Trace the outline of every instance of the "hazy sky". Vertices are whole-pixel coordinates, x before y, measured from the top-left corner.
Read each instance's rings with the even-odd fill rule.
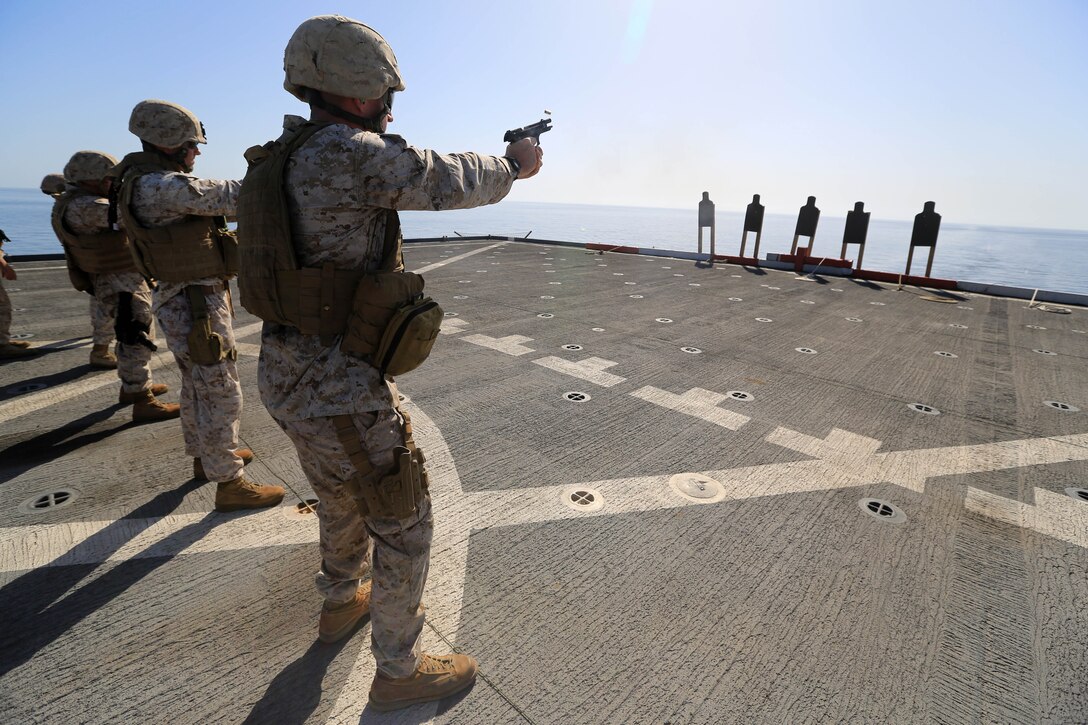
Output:
[[[842,216],[860,199],[877,219],[910,219],[930,199],[947,222],[1088,229],[1088,2],[1081,0],[752,1],[556,0],[537,4],[477,0],[320,3],[282,0],[201,2],[1,0],[0,15],[4,112],[0,118],[0,187],[36,187],[44,173],[59,171],[75,149],[100,149],[120,156],[139,147],[126,128],[130,109],[143,98],[163,98],[186,105],[204,120],[210,140],[196,166],[201,176],[239,178],[244,172],[243,150],[278,135],[283,113],[304,113],[305,107],[282,89],[282,50],[295,27],[310,14],[339,13],[364,21],[382,33],[396,52],[408,90],[397,97],[392,130],[421,148],[502,153],[502,132],[553,112],[554,130],[542,138],[546,165],[539,178],[517,185],[511,198],[520,200],[694,208],[705,189],[721,210],[740,210],[759,192],[768,212],[793,214],[813,194],[825,215]]]

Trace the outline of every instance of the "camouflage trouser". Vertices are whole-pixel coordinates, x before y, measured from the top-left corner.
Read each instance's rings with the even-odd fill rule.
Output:
[[[103,344],[107,344],[113,337],[113,327],[117,314],[119,292],[132,292],[132,311],[134,319],[145,324],[154,324],[151,309],[151,293],[146,283],[139,274],[132,272],[111,274],[98,274],[93,277],[94,295],[91,305],[95,329],[94,342],[99,345],[99,321],[96,315],[100,312],[109,322],[109,337]],[[118,375],[122,383],[122,392],[134,393],[151,388],[150,362],[152,351],[142,345],[127,345],[117,342]]]
[[[424,622],[421,600],[428,569],[433,526],[430,497],[426,497],[418,513],[405,520],[372,516],[363,519],[344,484],[356,471],[338,438],[332,418],[315,418],[298,421],[277,421],[296,446],[301,466],[319,500],[320,543],[322,566],[316,577],[317,590],[330,602],[343,602],[352,599],[361,579],[371,568],[372,584],[371,616],[372,650],[379,670],[392,678],[412,675],[419,663],[421,634]],[[376,476],[387,474],[393,467],[392,448],[404,445],[403,420],[394,410],[385,410],[351,416]]]
[[[94,345],[109,345],[115,340],[114,325],[116,307],[116,298],[114,298],[115,303],[112,311],[99,297],[96,289],[95,294],[90,297],[89,307],[92,326],[92,340]]]
[[[187,455],[201,458],[207,479],[217,482],[230,481],[242,475],[244,463],[236,453],[242,407],[242,392],[235,361],[229,358],[210,365],[194,364],[190,357],[188,337],[193,324],[189,300],[185,292],[168,299],[157,311],[157,318],[168,345],[178,364],[182,377],[180,397],[180,416]],[[222,337],[226,346],[233,348],[235,343],[231,321],[231,311],[224,291],[204,295],[212,329]]]
[[[0,281],[0,344],[5,343],[10,339],[10,329],[12,318],[12,306],[9,296]]]

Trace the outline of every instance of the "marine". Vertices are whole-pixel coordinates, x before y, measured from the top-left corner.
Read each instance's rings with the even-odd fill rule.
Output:
[[[477,674],[476,659],[462,654],[435,656],[421,651],[424,612],[421,602],[429,561],[433,524],[424,453],[413,441],[409,415],[399,408],[394,374],[418,365],[427,354],[440,325],[441,308],[423,295],[423,277],[404,272],[398,210],[460,209],[496,203],[509,193],[515,180],[537,174],[543,153],[529,138],[507,146],[505,157],[472,153],[444,154],[411,146],[401,137],[386,133],[395,94],[405,89],[393,50],[378,32],[350,18],[327,15],[307,19],[295,32],[285,48],[285,89],[310,106],[310,120],[288,115],[280,139],[246,151],[252,166],[243,183],[238,209],[241,266],[239,284],[245,307],[265,320],[257,381],[263,404],[295,445],[302,468],[319,500],[321,566],[314,579],[323,602],[317,636],[327,643],[346,638],[368,613],[371,619],[371,648],[378,668],[368,696],[371,709],[390,710],[441,698],[471,686]],[[386,348],[388,339],[406,341]],[[398,324],[398,336],[386,333]]]
[[[30,344],[22,340],[13,340],[10,336],[10,329],[12,318],[12,307],[10,298],[3,286],[2,280],[16,281],[17,277],[16,270],[5,260],[2,243],[11,241],[1,229],[0,231],[0,359],[11,359],[31,356],[37,354],[38,350],[30,347]]]
[[[118,183],[114,206],[130,242],[136,267],[146,278],[157,281],[153,294],[153,310],[182,376],[181,421],[187,455],[193,456],[193,478],[216,482],[215,509],[222,512],[275,506],[282,500],[285,488],[251,481],[245,474],[244,465],[254,457],[251,450],[238,447],[242,394],[237,368],[229,281],[237,272],[236,239],[226,228],[225,217],[234,215],[240,181],[202,179],[192,175],[199,144],[207,143],[203,123],[187,108],[167,101],[151,99],[137,103],[130,116],[129,130],[142,141],[142,151],[126,155],[109,173]]]
[[[179,404],[161,402],[155,397],[168,391],[166,384],[153,384],[150,368],[151,353],[157,349],[151,338],[152,332],[151,292],[135,265],[128,241],[123,232],[114,230],[109,222],[108,175],[118,160],[102,151],[77,151],[65,166],[64,173],[67,189],[55,200],[51,223],[64,248],[70,279],[76,290],[89,292],[97,303],[98,312],[118,334],[116,366],[121,383],[120,404],[133,404],[132,418],[135,423],[178,418]],[[92,317],[96,316],[96,306],[92,304]]]
[[[76,289],[90,293],[89,309],[92,328],[92,347],[89,357],[89,363],[93,368],[114,369],[118,366],[117,356],[109,350],[114,341],[114,316],[106,309],[90,287]],[[57,200],[65,192],[68,186],[63,173],[51,173],[43,177],[40,188],[43,193]],[[71,275],[71,261],[66,252]],[[58,240],[64,245],[64,239],[58,236]],[[77,282],[73,278],[73,286]]]

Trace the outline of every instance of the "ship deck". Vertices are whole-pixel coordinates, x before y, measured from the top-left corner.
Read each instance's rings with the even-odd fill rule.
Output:
[[[472,239],[410,244],[404,255],[448,314],[431,360],[398,381],[431,470],[436,528],[426,603],[425,650],[473,653],[481,663],[480,680],[463,696],[386,715],[364,709],[374,667],[367,624],[336,646],[317,643],[317,520],[295,505],[312,496],[292,447],[261,405],[255,386],[261,323],[239,307],[235,326],[245,403],[240,437],[256,454],[250,477],[291,486],[283,506],[259,513],[214,513],[214,485],[193,481],[177,421],[134,426],[117,400],[117,374],[89,368],[87,298],[71,290],[60,262],[18,263],[19,281],[5,283],[16,306],[14,328],[48,353],[0,365],[0,705],[6,722],[499,723],[943,722],[1088,722],[1088,312],[1058,314],[1017,299],[953,293],[647,255],[592,252],[578,246]],[[152,366],[174,402],[181,379],[162,343]]]

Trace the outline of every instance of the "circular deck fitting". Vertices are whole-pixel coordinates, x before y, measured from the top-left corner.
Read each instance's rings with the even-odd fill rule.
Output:
[[[491,262],[493,263],[489,263],[493,266],[499,265],[502,263],[498,262]]]
[[[59,488],[32,496],[21,503],[18,508],[21,513],[47,513],[70,505],[79,497],[80,493],[76,488],[66,487],[68,488]]]
[[[600,492],[590,488],[577,486],[567,488],[562,495],[563,502],[569,507],[580,512],[593,512],[601,510],[604,505],[604,499]]]
[[[563,283],[554,281],[547,284],[552,285],[560,285]]]
[[[944,351],[935,351],[934,353],[935,355],[947,358],[958,358],[958,355],[950,352]]]
[[[554,273],[557,271],[553,269],[551,270],[545,270],[545,273]]]
[[[816,350],[810,348],[804,347],[795,348],[795,351],[805,354],[813,355],[818,354]]]
[[[1026,328],[1037,330],[1047,330],[1047,328],[1043,326],[1028,324],[1030,325],[1025,325]]]
[[[316,514],[319,501],[315,498],[311,498],[300,501],[293,506],[281,508],[286,518],[299,519],[310,518]]]
[[[590,329],[593,331],[596,332],[604,332],[606,328],[595,327]]]
[[[846,317],[845,320],[852,322],[863,322],[863,318],[853,317]]]
[[[550,313],[541,313],[537,315],[537,317],[543,319],[550,319],[554,317],[554,314]]]
[[[596,266],[600,267],[606,267],[609,265],[602,263],[601,263]]]
[[[813,305],[816,303],[814,301],[806,300],[800,300],[801,305],[802,304]]]
[[[765,323],[772,323],[774,319],[762,317],[758,317],[754,319],[758,322]]]
[[[941,303],[952,304],[958,304],[958,300],[942,297],[930,295],[920,295],[919,299],[926,301]]]
[[[1039,354],[1043,355],[1052,356],[1058,355],[1055,352],[1043,349],[1033,349],[1032,351]]]
[[[1076,487],[1067,487],[1065,490],[1066,494],[1075,500],[1083,502],[1088,502],[1088,489]]]
[[[688,286],[691,287],[701,287],[701,283],[688,283]]]
[[[628,281],[623,283],[626,285],[631,286],[638,284],[635,282]]]
[[[459,316],[459,313],[450,311],[451,312],[446,312],[444,313],[444,317],[455,317]]]
[[[673,322],[673,320],[669,318],[665,318],[661,317],[663,318],[655,318],[655,321],[659,323],[668,324]]]
[[[920,403],[912,403],[907,405],[908,408],[917,412],[929,415],[941,415],[940,411],[928,405]]]
[[[956,329],[969,329],[968,326],[957,323],[950,323],[949,326]]]
[[[839,288],[830,288],[831,293],[832,292],[839,293],[843,292],[843,289]]]
[[[772,290],[780,290],[781,288],[777,286],[768,286],[767,289]]]
[[[743,391],[729,391],[725,394],[731,398],[740,401],[744,401],[748,402],[754,400],[754,396],[747,392]]]
[[[973,311],[974,309],[973,307],[967,306],[962,306],[962,305],[958,308],[965,310],[969,310]]]
[[[479,269],[481,270],[476,270],[476,273],[487,273],[488,271],[484,269]]]
[[[700,354],[704,351],[696,347],[687,346],[680,348],[683,352],[691,354]]]
[[[583,349],[583,346],[578,344],[562,344],[562,349],[570,351],[579,351]]]
[[[18,334],[9,335],[9,339],[22,340],[30,339],[35,337],[35,333],[16,333]]]
[[[624,273],[620,273],[619,272],[615,273],[612,273],[613,276],[625,276]]]
[[[628,296],[632,299],[643,299],[644,297],[643,295],[637,294],[633,294]]]
[[[464,300],[462,299],[467,299],[470,297],[466,295],[455,295],[454,294],[453,299]]]
[[[719,482],[704,475],[696,473],[684,473],[672,476],[669,481],[671,488],[683,498],[700,503],[712,503],[724,499],[724,488]]]
[[[663,266],[662,269],[672,269],[672,267],[670,266]]]
[[[1070,404],[1059,401],[1048,400],[1043,403],[1050,407],[1066,412],[1080,412],[1079,408]]]
[[[873,301],[868,304],[875,306],[885,306],[885,302]]]
[[[902,523],[906,522],[907,518],[904,512],[891,503],[883,500],[870,498],[865,498],[858,501],[858,507],[865,513],[870,516],[879,520],[891,523]]]
[[[586,393],[578,391],[569,391],[571,392],[564,393],[562,397],[571,402],[585,402],[591,400],[591,396]]]
[[[459,283],[464,284],[471,283],[471,280],[458,280]]]
[[[743,298],[735,297],[729,297],[728,299],[729,301],[738,302],[743,301]]]
[[[1078,334],[1088,334],[1088,332],[1081,330],[1075,329],[1071,332]]]
[[[673,273],[673,275],[671,276],[678,277],[684,277],[685,275],[681,273]]]
[[[540,299],[544,299],[547,300],[555,299],[555,297],[550,295],[544,295],[540,296]]]
[[[736,274],[732,274],[731,277],[736,278],[742,278],[742,275]]]
[[[35,383],[25,383],[7,388],[4,392],[9,395],[19,395],[42,390],[48,387],[46,383],[37,382]]]
[[[546,260],[554,260],[554,258],[550,257],[545,257]]]

